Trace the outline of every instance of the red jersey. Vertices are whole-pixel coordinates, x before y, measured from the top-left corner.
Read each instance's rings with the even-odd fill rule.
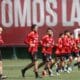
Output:
[[[4,42],[1,35],[0,36],[0,45],[4,43]]]
[[[70,46],[71,42],[71,38],[65,35],[64,37],[63,44],[63,45],[65,49],[65,53],[71,53],[71,47]]]
[[[77,51],[78,53],[78,48],[76,43],[76,39],[75,38],[71,38],[71,51],[76,53]]]
[[[42,53],[45,54],[52,54],[52,50],[54,46],[54,40],[52,36],[46,35],[44,36],[43,37],[41,42],[42,48]]]
[[[76,44],[79,44],[80,42],[80,38],[77,38],[76,40]]]
[[[63,38],[59,38],[58,41],[56,53],[56,55],[61,55],[65,53],[65,50],[63,44]]]
[[[38,51],[38,33],[34,31],[31,31],[27,36],[24,42],[28,45],[29,48],[28,49],[29,52],[33,53]],[[32,45],[33,45],[33,46],[32,47]]]
[[[80,38],[77,38],[76,40],[76,44],[79,52],[80,50]]]

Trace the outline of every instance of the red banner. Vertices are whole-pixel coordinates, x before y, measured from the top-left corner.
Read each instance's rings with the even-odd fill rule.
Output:
[[[74,29],[79,28],[80,24],[80,0],[0,0],[0,27],[1,25],[4,29],[3,33],[2,35],[5,42],[4,46],[5,45],[24,45],[24,40],[26,35],[30,30],[30,26],[33,24],[37,24],[39,28],[39,33],[40,37],[38,38],[40,38],[45,34],[47,27],[51,27],[52,28],[54,32],[54,37],[56,41],[58,37],[60,33],[61,33],[65,30],[67,29],[71,31],[72,32],[74,32]]]

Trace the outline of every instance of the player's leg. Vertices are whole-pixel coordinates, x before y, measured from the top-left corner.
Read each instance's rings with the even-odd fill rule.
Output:
[[[42,75],[44,78],[47,74],[47,69],[49,73],[50,65],[48,64],[50,64],[49,60],[49,56],[50,55],[46,54],[45,59],[45,64],[43,72],[42,70]]]
[[[47,66],[47,62],[46,61],[44,68],[42,72],[42,77],[45,77],[47,74],[47,68],[48,70]]]
[[[32,63],[28,64],[28,65],[24,67],[25,68],[21,70],[22,72],[22,77],[25,77],[25,72],[29,69],[33,67],[34,65],[35,64]]]
[[[61,70],[60,64],[57,60],[56,67],[56,74],[59,75],[60,75],[59,71]]]
[[[51,55],[51,57],[49,63],[50,68],[49,73],[50,76],[53,76],[53,70],[52,69],[56,62],[54,58],[53,60]]]
[[[38,60],[37,52],[35,52],[33,56],[34,69],[35,76],[36,78],[40,78],[38,71],[38,62],[37,58]]]
[[[65,70],[65,60],[63,55],[60,60],[61,71],[64,72]]]
[[[8,76],[3,75],[3,64],[2,60],[1,49],[0,52],[0,80],[8,78],[6,77]]]
[[[50,69],[52,69],[56,62],[55,59],[55,57],[51,59],[51,64]]]
[[[26,71],[34,66],[32,54],[31,56],[31,53],[29,53],[29,56],[32,62],[26,66],[21,70],[22,76],[23,77],[25,77],[25,73]]]
[[[51,66],[52,66],[54,61],[53,60],[51,55],[47,55],[47,68],[49,69],[47,69],[50,76],[53,76],[53,72]]]
[[[74,66],[78,66],[78,69],[80,69],[80,57],[79,53],[76,53],[76,57],[77,59],[75,64],[74,65]]]
[[[45,66],[46,60],[46,56],[43,52],[42,54],[42,62],[38,65],[38,69],[42,67],[44,64]]]
[[[52,55],[46,55],[46,57],[44,58],[46,58],[45,62],[45,66],[42,74],[44,76],[46,76],[47,72],[47,69],[50,76],[54,75],[53,74],[52,69],[54,62],[51,56]]]
[[[73,60],[73,58],[71,54],[68,54],[68,58],[67,67],[68,72],[71,72],[72,71],[72,67],[71,67]]]

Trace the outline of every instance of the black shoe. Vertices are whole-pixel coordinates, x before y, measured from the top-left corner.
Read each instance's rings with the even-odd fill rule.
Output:
[[[39,78],[43,78],[41,76],[37,76],[36,79]]]
[[[25,72],[26,71],[22,70],[21,69],[22,77],[25,77]]]
[[[35,72],[35,78],[41,78],[38,73],[39,72]]]

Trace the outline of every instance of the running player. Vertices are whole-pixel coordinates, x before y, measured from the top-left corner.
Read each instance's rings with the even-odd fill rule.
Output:
[[[2,62],[3,64],[2,60],[1,49],[0,50],[0,80],[8,78],[6,77],[8,76],[3,76],[3,66]],[[2,38],[2,35],[1,35],[3,31],[3,29],[4,28],[0,27],[0,47],[3,43],[4,45],[4,42]]]
[[[28,45],[28,51],[30,55],[32,62],[32,63],[27,66],[23,69],[22,70],[22,76],[25,77],[25,73],[26,71],[29,67],[30,65],[30,67],[34,66],[34,71],[36,79],[37,78],[39,78],[38,69],[38,60],[37,62],[38,56],[37,57],[38,47],[38,29],[37,25],[33,24],[35,25],[32,25],[31,30],[30,34],[29,32],[28,35],[25,40],[26,45]]]
[[[48,28],[47,33],[47,34],[42,37],[41,46],[42,44],[42,51],[43,57],[43,61],[45,61],[45,67],[43,71],[43,76],[47,75],[46,74],[46,70],[48,70],[49,75],[52,76],[53,76],[52,67],[54,63],[54,60],[52,58],[52,52],[54,45],[53,32],[51,28]]]
[[[56,73],[57,71],[57,75],[61,75],[59,73],[60,69],[62,71],[64,71],[65,63],[65,50],[63,41],[64,39],[64,33],[61,33],[59,36],[57,45],[57,49],[55,53],[56,53],[57,66]]]
[[[77,52],[75,52],[77,60],[77,61],[74,65],[74,66],[78,66],[78,69],[80,69],[80,34],[79,34],[77,39],[76,40],[76,45],[78,49]]]
[[[2,60],[1,49],[0,51],[0,80],[2,80],[3,69]],[[0,47],[4,42],[1,35],[3,30],[0,26]]]
[[[65,36],[64,37],[64,42],[63,40],[64,44],[65,51],[67,62],[67,68],[66,68],[68,73],[70,73],[70,71],[72,71],[71,65],[73,60],[71,53],[71,36],[69,31],[64,31]]]

